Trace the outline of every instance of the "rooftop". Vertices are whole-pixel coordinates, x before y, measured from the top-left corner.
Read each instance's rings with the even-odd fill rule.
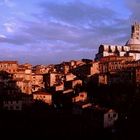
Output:
[[[138,39],[130,38],[126,43],[127,46],[132,45],[140,45],[140,40]]]
[[[0,61],[0,63],[4,63],[13,64],[17,64],[19,62],[15,61]]]

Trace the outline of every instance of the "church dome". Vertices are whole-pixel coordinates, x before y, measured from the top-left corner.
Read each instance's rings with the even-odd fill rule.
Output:
[[[135,45],[140,45],[140,40],[131,38],[126,42],[126,46]]]

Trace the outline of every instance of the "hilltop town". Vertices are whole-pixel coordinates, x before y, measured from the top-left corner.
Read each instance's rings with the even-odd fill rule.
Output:
[[[9,112],[13,114],[21,113],[27,124],[27,120],[32,124],[37,123],[37,126],[43,125],[45,129],[45,123],[49,128],[39,131],[37,137],[41,132],[45,133],[49,133],[53,135],[53,130],[55,134],[64,136],[66,135],[75,136],[94,136],[98,137],[100,133],[107,132],[108,134],[117,136],[124,132],[124,135],[131,130],[124,131],[127,127],[127,123],[132,125],[132,120],[137,120],[137,117],[140,116],[139,108],[140,104],[139,102],[140,98],[140,25],[136,23],[132,26],[130,39],[123,46],[117,45],[111,45],[101,44],[94,60],[87,59],[66,61],[59,64],[41,65],[32,66],[31,64],[20,64],[16,61],[0,61],[0,112],[9,114]],[[31,121],[25,119],[27,114],[32,118]],[[123,130],[118,132],[121,128]],[[42,117],[44,122],[41,121]],[[68,129],[66,132],[65,127]],[[56,115],[59,118],[55,118]],[[31,122],[34,120],[35,118],[35,122]],[[50,127],[56,127],[54,129]],[[48,119],[46,124],[46,119]],[[4,122],[2,126],[4,127]]]

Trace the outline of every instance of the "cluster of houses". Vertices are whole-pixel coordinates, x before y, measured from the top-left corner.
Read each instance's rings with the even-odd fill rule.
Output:
[[[108,108],[104,108],[89,102],[88,98],[88,94],[83,87],[88,84],[88,80],[92,77],[97,86],[98,85],[122,84],[123,83],[131,84],[135,84],[138,88],[140,84],[140,59],[139,61],[140,53],[140,39],[139,35],[140,27],[136,22],[132,27],[131,39],[127,42],[125,46],[111,45],[101,45],[97,54],[95,60],[84,59],[80,60],[72,60],[68,62],[62,62],[61,64],[49,65],[39,65],[33,66],[30,64],[20,64],[16,61],[0,61],[0,108],[8,110],[21,110],[33,105],[34,101],[39,100],[46,103],[51,106],[55,108],[62,108],[68,105],[72,110],[73,114],[88,114],[89,117],[96,120],[102,116],[104,127],[111,127],[118,118],[118,114],[115,110]]]
[[[0,82],[1,86],[0,91],[0,109],[21,111],[28,107],[32,106],[33,103],[37,100],[41,101],[48,104],[49,106],[53,106],[55,108],[62,108],[68,105],[72,105],[70,107],[73,114],[83,114],[88,111],[91,117],[90,111],[87,110],[92,110],[96,112],[100,112],[103,120],[105,121],[105,127],[110,124],[106,124],[106,114],[116,113],[115,117],[111,119],[110,118],[111,115],[108,115],[108,120],[109,120],[114,122],[117,118],[117,114],[114,110],[110,109],[99,108],[94,104],[89,102],[87,92],[83,88],[85,80],[89,77],[100,73],[99,68],[99,62],[94,61],[86,59],[82,59],[77,61],[73,60],[69,62],[62,62],[61,64],[53,65],[47,65],[49,66],[41,65],[33,66],[29,64],[24,64],[20,65],[17,61],[0,61]]]

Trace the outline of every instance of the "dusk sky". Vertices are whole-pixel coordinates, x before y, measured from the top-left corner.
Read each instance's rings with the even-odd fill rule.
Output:
[[[17,60],[21,63],[30,63],[34,65],[37,64],[43,64],[60,63],[63,61],[69,61],[69,60],[86,58],[90,59],[94,59],[96,53],[100,44],[113,44],[124,45],[129,38],[130,34],[130,27],[135,21],[140,22],[140,0],[0,0],[0,60]]]

